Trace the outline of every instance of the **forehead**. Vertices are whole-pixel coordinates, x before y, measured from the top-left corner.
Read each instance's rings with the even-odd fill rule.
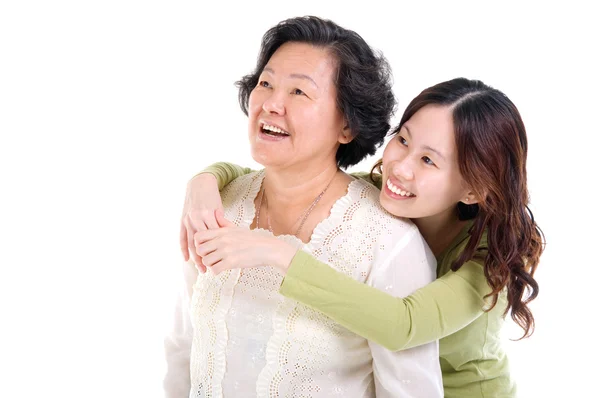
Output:
[[[431,105],[427,105],[418,111],[407,121],[405,125],[410,131],[414,140],[427,141],[426,144],[435,144],[442,145],[449,150],[454,147],[455,143],[453,118],[452,117],[452,110],[449,106]]]
[[[335,59],[325,47],[317,47],[307,43],[287,42],[278,48],[268,61],[266,68],[268,68],[278,75],[288,76],[292,74],[304,74],[309,76],[315,80],[328,80],[333,81],[332,77],[335,70]]]

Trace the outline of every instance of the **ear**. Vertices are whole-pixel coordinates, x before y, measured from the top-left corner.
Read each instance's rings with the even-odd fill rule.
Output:
[[[462,199],[459,201],[467,205],[472,205],[481,202],[481,198],[479,198],[473,191],[469,191],[464,194]]]
[[[346,121],[344,119],[344,126],[341,131],[338,138],[338,142],[342,144],[346,144],[350,143],[353,139],[354,138],[350,129]]]

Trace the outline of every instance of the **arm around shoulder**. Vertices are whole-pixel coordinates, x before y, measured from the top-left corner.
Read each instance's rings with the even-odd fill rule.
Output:
[[[218,162],[211,165],[206,168],[201,172],[195,175],[192,180],[197,177],[203,174],[212,174],[217,180],[218,187],[220,191],[227,185],[234,180],[239,177],[253,172],[252,169],[243,167],[232,163],[222,162]]]
[[[483,298],[489,291],[481,265],[473,261],[466,262],[458,271],[449,273],[430,283],[425,284],[431,276],[431,269],[419,273],[425,285],[419,288],[414,284],[415,291],[411,293],[410,288],[406,287],[405,297],[396,297],[388,293],[387,283],[383,291],[357,281],[339,272],[305,252],[299,251],[293,258],[279,292],[323,313],[350,330],[392,351],[407,349],[440,339],[463,328],[482,314],[485,303]]]

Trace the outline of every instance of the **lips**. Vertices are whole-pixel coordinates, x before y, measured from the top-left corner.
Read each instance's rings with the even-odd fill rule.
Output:
[[[388,178],[386,182],[386,187],[393,193],[398,196],[410,198],[411,197],[415,197],[416,195],[398,184],[393,183],[391,179]]]
[[[275,137],[289,137],[290,133],[284,129],[277,125],[273,123],[262,121],[260,123],[260,130],[263,134]]]

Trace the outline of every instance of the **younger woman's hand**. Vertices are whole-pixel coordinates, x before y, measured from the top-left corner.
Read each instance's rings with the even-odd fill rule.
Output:
[[[205,272],[206,268],[202,263],[201,257],[197,254],[193,237],[196,232],[211,229],[220,228],[214,214],[216,210],[222,211],[223,207],[216,179],[212,174],[206,173],[196,175],[188,184],[180,227],[180,246],[185,261],[189,260],[191,255],[193,261],[201,273]]]
[[[197,255],[202,258],[203,265],[210,268],[216,274],[228,269],[239,268],[249,268],[263,266],[272,266],[285,276],[290,263],[297,251],[295,247],[272,236],[263,234],[259,231],[254,231],[238,227],[224,218],[222,210],[217,210],[215,216],[220,228],[216,229],[207,229],[196,232],[194,236]]]

